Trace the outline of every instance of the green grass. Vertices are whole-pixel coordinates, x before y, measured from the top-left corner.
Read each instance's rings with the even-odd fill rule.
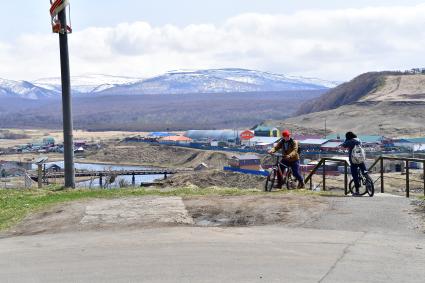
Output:
[[[7,229],[20,222],[23,218],[29,214],[49,207],[60,203],[93,198],[116,198],[136,196],[178,196],[185,197],[208,196],[228,196],[285,194],[289,191],[284,190],[268,193],[253,189],[247,189],[243,190],[234,188],[222,188],[214,187],[201,189],[196,187],[188,187],[169,190],[154,188],[98,189],[77,189],[69,190],[54,186],[46,188],[26,190],[21,189],[11,190],[0,189],[0,231]],[[289,192],[292,194],[307,195],[336,196],[329,192],[316,193],[306,190],[295,190]]]
[[[27,190],[23,190],[19,189],[15,190],[7,189],[9,190],[0,189],[0,231],[11,227],[19,222],[28,214],[48,207],[57,204],[72,201],[93,198],[116,198],[134,196],[146,196],[150,195],[163,196],[195,196],[218,195],[232,196],[254,194],[259,194],[264,193],[257,190],[243,190],[231,188],[210,188],[206,189],[192,188],[182,188],[164,191],[159,189],[141,188],[115,189],[84,189],[64,190],[58,187],[50,187],[39,190],[37,189]]]

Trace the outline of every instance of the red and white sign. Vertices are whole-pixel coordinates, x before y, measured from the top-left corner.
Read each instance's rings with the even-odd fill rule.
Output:
[[[240,138],[243,140],[249,140],[253,138],[254,138],[255,135],[253,134],[255,133],[249,130],[245,130],[247,131],[243,131],[240,135]]]

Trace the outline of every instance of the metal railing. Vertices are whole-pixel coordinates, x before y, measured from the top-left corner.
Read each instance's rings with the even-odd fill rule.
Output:
[[[385,184],[384,175],[385,171],[384,162],[385,160],[394,161],[401,161],[405,163],[405,169],[406,171],[405,178],[406,190],[405,188],[406,197],[409,198],[410,196],[410,163],[412,162],[423,163],[423,176],[422,174],[423,181],[424,197],[425,195],[425,159],[411,158],[394,157],[386,156],[379,156],[374,162],[367,170],[370,171],[379,164],[380,168],[379,169],[380,176],[376,181],[380,180],[381,193],[385,193]],[[322,178],[323,190],[326,191],[326,161],[331,161],[335,162],[344,163],[344,192],[347,196],[348,192],[348,162],[345,160],[334,158],[322,158],[316,166],[312,170],[305,179],[305,183],[310,182],[310,190],[314,189],[313,188],[312,179],[314,174],[316,174],[319,168],[323,166],[322,173]]]
[[[320,167],[323,167],[322,174],[322,179],[323,189],[325,192],[326,188],[326,161],[331,161],[340,163],[344,163],[344,193],[348,195],[348,163],[346,160],[335,158],[329,158],[325,157],[327,158],[322,158],[319,162],[312,170],[307,176],[305,179],[305,183],[309,182],[310,190],[313,190],[312,178],[313,176],[317,171]]]
[[[425,159],[409,158],[392,157],[386,156],[380,156],[369,169],[370,170],[377,165],[378,161],[380,164],[380,171],[381,189],[381,193],[385,192],[384,172],[385,174],[384,160],[398,161],[402,161],[405,162],[405,168],[406,172],[405,176],[406,176],[405,180],[406,184],[406,191],[405,189],[406,197],[409,198],[410,196],[410,162],[415,162],[422,163],[423,165],[423,179],[424,197],[425,195]]]

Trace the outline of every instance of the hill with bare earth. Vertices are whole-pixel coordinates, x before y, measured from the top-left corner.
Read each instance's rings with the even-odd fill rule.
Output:
[[[413,136],[425,133],[425,74],[406,74],[398,72],[376,72],[364,74],[327,92],[317,99],[305,103],[297,112],[298,116],[292,117],[277,123],[279,125],[292,124],[310,129],[323,131],[326,119],[328,133],[333,132],[342,133],[349,130],[362,134],[381,134],[389,136]]]

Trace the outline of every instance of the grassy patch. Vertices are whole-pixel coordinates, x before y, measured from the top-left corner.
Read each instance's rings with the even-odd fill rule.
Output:
[[[0,189],[0,230],[6,229],[14,225],[23,219],[27,215],[32,212],[57,204],[72,201],[93,198],[116,198],[134,196],[145,196],[149,195],[166,196],[196,196],[217,195],[232,196],[252,194],[259,194],[264,193],[257,190],[243,190],[231,188],[214,188],[202,189],[189,187],[170,190],[163,190],[151,188],[106,189],[91,189],[93,190],[83,189],[65,190],[58,187],[51,187],[40,190],[9,190]]]

